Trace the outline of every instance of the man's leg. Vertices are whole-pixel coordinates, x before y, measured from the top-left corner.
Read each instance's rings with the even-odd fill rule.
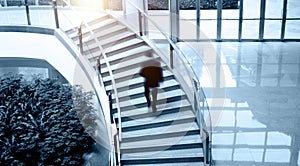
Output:
[[[153,98],[152,108],[153,112],[156,112],[157,108],[156,109],[157,97],[158,88],[156,87],[155,86],[152,90],[152,100]]]
[[[144,85],[144,87],[145,91],[144,89],[144,94],[146,98],[147,102],[147,106],[150,107],[151,103],[150,96],[150,91],[148,86]]]

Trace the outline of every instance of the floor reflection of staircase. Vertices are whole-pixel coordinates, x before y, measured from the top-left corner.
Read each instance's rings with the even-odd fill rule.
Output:
[[[164,81],[161,85],[158,95],[158,112],[155,114],[148,109],[143,92],[143,79],[138,74],[141,64],[149,59],[146,55],[150,53],[154,53],[154,58],[161,60],[148,45],[134,33],[125,26],[109,16],[105,14],[99,18],[88,23],[95,36],[103,47],[113,71],[114,77],[117,87],[122,115],[122,130],[121,155],[121,161],[122,165],[174,165],[182,166],[187,165],[203,165],[203,157],[202,144],[199,133],[199,129],[195,121],[195,115],[193,114],[191,106],[179,84],[174,77],[171,71],[167,69],[166,65],[162,63],[163,69]],[[101,53],[99,48],[96,42],[84,26],[82,30],[84,47],[82,51],[96,69],[96,59]],[[101,58],[101,73],[107,91],[112,91],[111,81],[106,64]],[[65,32],[78,44],[77,31],[70,30]],[[113,109],[116,118],[118,116],[115,103]]]

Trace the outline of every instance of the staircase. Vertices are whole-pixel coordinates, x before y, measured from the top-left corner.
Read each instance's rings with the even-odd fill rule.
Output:
[[[156,55],[154,50],[139,37],[125,26],[107,14],[103,14],[98,19],[88,22],[90,29],[94,32],[93,36],[97,38],[104,50],[106,54],[114,76],[120,102],[122,127],[122,141],[120,144],[122,165],[158,165],[199,166],[204,165],[203,146],[200,136],[199,128],[196,123],[194,114],[191,105],[182,89],[172,73],[165,64],[161,62],[163,69],[164,81],[159,87],[157,107],[157,112],[153,114],[151,109],[148,109],[145,97],[144,98],[143,78],[138,75],[142,63],[150,59],[146,54],[153,54],[153,58],[161,61],[160,57]],[[101,51],[91,34],[84,25],[82,29],[83,53],[96,70],[97,58],[101,55]],[[100,60],[101,66],[101,73],[104,83],[107,92],[113,91],[112,85],[107,66],[102,56]],[[76,43],[78,43],[78,32],[72,29],[65,32]],[[114,116],[117,121],[117,112],[116,105],[114,102],[113,109]],[[115,96],[113,92],[112,99],[115,100]]]

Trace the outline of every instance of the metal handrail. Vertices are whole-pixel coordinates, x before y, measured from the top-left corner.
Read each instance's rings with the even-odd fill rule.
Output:
[[[192,76],[188,76],[197,83],[196,84],[193,88],[194,88],[194,93],[198,107],[197,111],[196,109],[195,111],[200,113],[203,120],[203,122],[205,121],[203,118],[203,113],[198,108],[202,108],[200,104],[200,99],[199,90],[201,90],[203,95],[204,102],[206,102],[209,116],[209,131],[205,130],[207,129],[202,129],[206,127],[205,123],[200,123],[200,127],[201,133],[206,132],[208,132],[209,142],[209,144],[211,144],[212,134],[211,130],[212,132],[211,116],[209,110],[209,108],[207,102],[206,97],[202,88],[198,88],[198,84],[200,87],[200,82],[195,71],[194,70],[191,66],[192,66],[188,60],[186,56],[170,38],[168,34],[162,30],[158,24],[153,20],[150,17],[150,16],[141,9],[130,0],[126,1],[135,8],[138,12],[138,14],[144,17],[153,24],[156,29],[165,37],[170,45],[170,50],[174,49],[175,52],[181,57],[180,59],[185,63],[184,67],[192,74]],[[209,163],[210,165],[211,159],[211,155],[205,157],[208,159],[206,159]],[[209,145],[209,148],[208,146],[206,150],[209,154],[211,152],[211,146]],[[173,63],[171,60],[170,65],[171,69],[173,69]],[[140,28],[142,23],[142,22],[140,20],[139,25]],[[139,34],[143,35],[143,32],[140,31]],[[199,57],[203,63],[203,59],[199,56]],[[125,0],[123,0],[123,4],[125,4]]]
[[[200,88],[201,93],[203,97],[203,114],[205,114],[204,112],[206,108],[208,113],[209,119],[208,117],[209,121],[209,125],[208,129],[210,130],[206,131],[208,130],[204,130],[205,134],[209,135],[208,136],[208,141],[207,139],[205,140],[206,146],[209,149],[206,152],[207,157],[206,162],[208,162],[210,165],[212,161],[212,150],[211,152],[212,144],[212,130],[211,115],[209,111],[208,102],[207,102],[205,94],[202,88]],[[204,107],[204,102],[207,105],[205,106]],[[207,127],[207,126],[204,122],[205,127]],[[202,119],[204,120],[203,116]]]
[[[101,55],[98,56],[100,57],[102,55],[105,61],[110,77],[111,77],[112,87],[113,88],[115,97],[116,105],[118,113],[118,134],[117,132],[118,137],[117,141],[117,145],[119,145],[119,142],[122,141],[122,133],[121,116],[121,112],[119,99],[117,90],[115,80],[113,75],[112,70],[108,61],[108,59],[103,48],[100,43],[98,39],[93,35],[94,33],[93,31],[87,23],[88,22],[82,21],[80,26],[85,25],[85,26],[91,34],[92,37],[96,42],[101,52]],[[80,16],[76,11],[71,5],[69,1],[65,0],[62,0],[66,5],[68,7],[80,18]],[[120,146],[117,146],[118,156],[118,163],[120,166]],[[116,124],[115,120],[114,123]]]

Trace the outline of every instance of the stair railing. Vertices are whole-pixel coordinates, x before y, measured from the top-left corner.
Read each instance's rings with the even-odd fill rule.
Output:
[[[79,42],[79,46],[80,52],[83,56],[83,48],[82,33],[82,29],[83,23],[82,21],[78,28],[78,32]]]
[[[204,149],[206,149],[205,154],[206,158],[205,160],[206,164],[212,164],[212,128],[211,115],[209,109],[208,102],[207,102],[205,94],[202,88],[200,86],[199,95],[202,96],[200,100],[201,109],[200,109],[202,116],[201,116],[196,119],[200,119],[201,117],[200,123],[204,124],[203,125],[203,131],[205,135],[206,136],[203,136],[203,144]],[[199,121],[198,122],[199,124]]]
[[[196,116],[197,122],[200,129],[200,135],[203,141],[204,159],[206,164],[211,164],[211,154],[212,132],[211,118],[205,95],[202,88],[200,87],[200,83],[199,78],[196,73],[197,73],[192,66],[188,59],[189,56],[185,53],[174,43],[170,37],[153,19],[139,7],[129,0],[123,0],[123,4],[126,4],[126,11],[126,15],[123,16],[118,13],[114,13],[113,11],[109,11],[111,15],[121,22],[129,27],[133,31],[143,39],[147,44],[151,46],[154,50],[168,66],[173,73],[183,89],[192,105],[193,110]],[[158,38],[163,40],[165,45],[152,41]],[[150,26],[152,30],[148,31],[146,26]],[[199,55],[199,57],[203,66],[203,61]],[[128,7],[131,11],[127,10]]]
[[[111,161],[110,166],[113,166],[120,165],[120,160],[119,162],[120,155],[117,154],[118,153],[120,154],[120,152],[113,150],[110,155]],[[113,136],[111,143],[111,147],[114,147],[114,149],[120,149],[120,145],[118,139],[118,134],[119,133],[115,134],[112,129],[111,132],[111,136]],[[110,92],[108,92],[109,101],[110,111],[110,116],[111,124],[116,124],[115,118],[114,118],[112,110],[113,106],[112,93]],[[118,160],[118,165],[117,163]]]
[[[81,52],[83,52],[83,47],[89,47],[82,42],[83,32],[83,26],[90,32],[92,40],[93,38],[99,47],[101,54],[96,58],[100,60],[101,56],[104,59],[111,79],[112,88],[114,92],[115,100],[115,105],[117,109],[118,115],[118,128],[116,133],[111,129],[110,137],[111,139],[111,143],[114,149],[115,150],[110,153],[111,160],[110,164],[114,166],[117,165],[121,166],[120,143],[121,140],[122,142],[122,127],[120,103],[119,100],[118,93],[115,80],[112,71],[111,67],[106,54],[100,42],[94,34],[93,30],[91,28],[88,24],[84,19],[81,19],[80,25],[79,25],[77,29],[79,37],[79,47]],[[78,17],[76,18],[81,18],[80,14],[78,14],[76,10],[73,8],[68,0],[62,0],[65,5],[65,7],[69,8],[72,12],[74,14]],[[96,70],[98,72],[99,79],[103,86],[104,87],[101,75],[100,70],[97,70],[97,69],[102,66],[98,66]],[[114,126],[117,126],[117,124],[114,118],[113,117],[113,122]],[[116,155],[114,152],[117,152],[117,157]],[[76,31],[76,29],[73,30]],[[113,139],[116,138],[118,139]],[[114,161],[117,160],[116,162]]]
[[[57,0],[53,0],[52,3],[53,3],[54,15],[55,20],[56,28],[59,28],[59,21],[57,7]]]

